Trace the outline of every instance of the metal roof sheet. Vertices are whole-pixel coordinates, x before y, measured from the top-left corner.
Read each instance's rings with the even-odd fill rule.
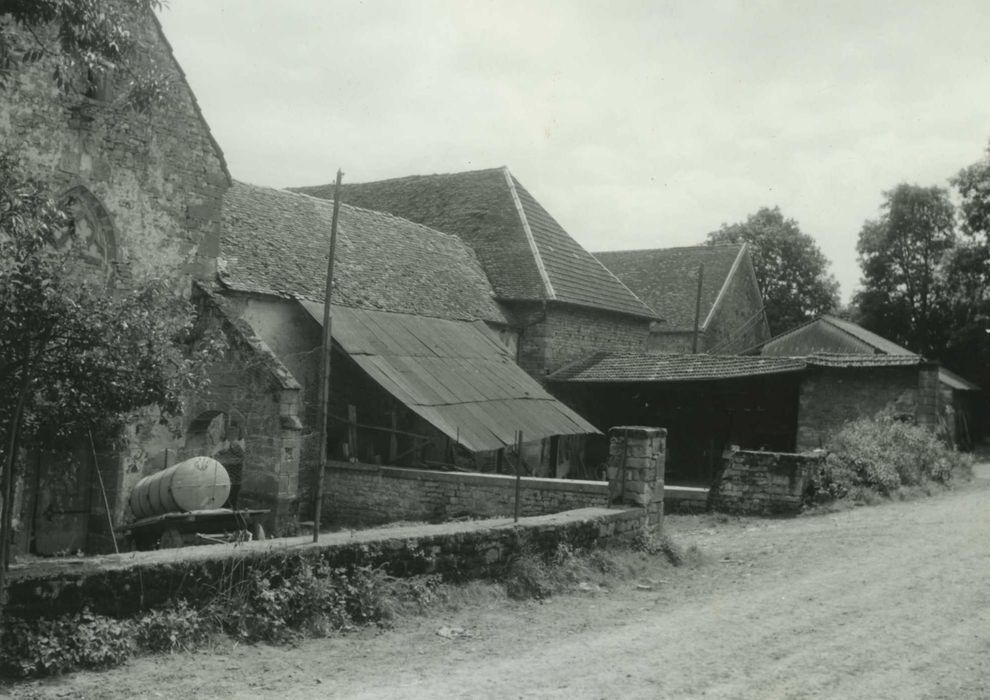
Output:
[[[597,429],[548,393],[513,361],[492,331],[482,322],[459,321],[345,307],[333,305],[332,310],[333,340],[379,385],[443,433],[475,452],[497,449],[514,443],[516,431],[522,431],[527,441],[555,435],[597,433]],[[301,304],[316,321],[322,324],[323,303],[301,300]]]

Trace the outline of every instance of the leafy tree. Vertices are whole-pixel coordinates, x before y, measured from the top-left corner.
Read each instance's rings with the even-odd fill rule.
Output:
[[[25,67],[40,63],[50,70],[53,80],[64,93],[90,94],[103,81],[114,80],[123,103],[143,110],[164,100],[172,87],[167,75],[146,52],[142,52],[134,32],[148,14],[164,6],[163,0],[4,0],[0,5],[0,87],[4,86]]]
[[[965,234],[986,246],[990,244],[990,146],[989,144],[983,160],[961,170],[951,181],[961,197],[960,209],[962,229]]]
[[[947,261],[945,277],[948,283],[949,327],[948,345],[943,359],[946,364],[963,375],[985,386],[990,386],[990,276],[990,145],[983,159],[961,170],[951,181],[958,193],[960,227],[963,237]]]
[[[945,189],[902,184],[885,194],[880,219],[865,222],[859,236],[857,249],[863,274],[862,281],[863,289],[857,293],[855,303],[859,310],[859,322],[871,330],[926,356],[940,357],[946,343],[947,286],[943,266],[956,242],[954,208]]]
[[[764,300],[768,322],[772,333],[778,334],[821,314],[830,312],[838,306],[838,284],[829,271],[829,262],[820,250],[812,237],[802,232],[794,219],[785,219],[778,207],[770,208],[764,207],[741,223],[726,225],[708,235],[707,241],[709,245],[748,243]]]
[[[134,280],[125,288],[108,287],[105,274],[97,274],[80,250],[82,246],[67,215],[59,209],[43,183],[24,174],[14,158],[0,154],[0,316],[0,462],[3,468],[3,518],[0,530],[0,594],[8,556],[12,485],[20,453],[27,450],[84,440],[107,446],[140,409],[158,407],[163,423],[181,411],[181,397],[204,383],[204,365],[215,356],[216,341],[205,340],[191,353],[194,314],[191,304],[164,279]]]

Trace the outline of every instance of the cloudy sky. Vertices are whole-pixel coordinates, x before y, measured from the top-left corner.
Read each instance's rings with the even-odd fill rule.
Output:
[[[776,206],[818,240],[847,298],[859,280],[854,241],[864,220],[876,216],[883,191],[901,182],[945,186],[947,178],[982,155],[990,136],[990,4],[985,0],[864,2],[640,1],[443,0],[170,0],[162,22],[236,179],[277,187],[329,182],[339,166],[350,182],[506,165],[580,243],[591,250],[694,245],[724,222],[736,222],[763,206]]]

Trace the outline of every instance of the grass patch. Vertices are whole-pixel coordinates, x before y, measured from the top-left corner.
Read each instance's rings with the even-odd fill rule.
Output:
[[[702,561],[701,552],[693,545],[685,549],[666,536],[656,537],[640,536],[631,547],[576,550],[563,544],[547,556],[524,547],[509,562],[502,580],[508,597],[515,600],[542,600],[555,595],[578,592],[598,592],[606,590],[620,582],[638,579],[655,572],[658,564],[665,566],[699,565]]]

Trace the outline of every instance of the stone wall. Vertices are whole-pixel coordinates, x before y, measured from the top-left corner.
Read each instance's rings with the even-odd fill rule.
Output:
[[[107,239],[109,261],[123,280],[130,276],[174,274],[207,277],[214,272],[218,246],[220,200],[230,182],[222,154],[201,115],[193,95],[155,19],[150,15],[143,26],[132,28],[145,54],[155,59],[171,80],[174,88],[165,103],[145,113],[136,112],[120,100],[128,75],[110,81],[99,99],[59,92],[52,80],[53,63],[48,59],[15,69],[0,101],[0,142],[11,147],[34,175],[51,182],[55,194],[76,192],[85,205],[88,223]]]
[[[401,521],[419,521],[436,522],[462,517],[488,517],[513,515],[515,499],[515,478],[507,475],[436,471],[333,461],[326,473],[323,514],[332,522],[350,525],[362,525]],[[520,515],[525,517],[549,514],[580,508],[608,506],[608,484],[602,482],[521,477],[520,482]]]
[[[254,568],[284,567],[292,558],[301,557],[336,567],[359,566],[382,567],[394,576],[434,573],[451,580],[501,576],[510,558],[523,549],[551,555],[561,543],[578,549],[631,540],[642,532],[644,510],[591,508],[525,519],[516,524],[505,519],[324,534],[316,545],[309,537],[133,553],[81,560],[44,561],[10,571],[9,600],[4,612],[15,617],[56,616],[88,608],[94,613],[122,617],[162,605],[178,596],[195,605],[214,600],[219,585],[231,585],[232,576],[246,575]]]
[[[819,367],[809,368],[800,384],[796,449],[802,451],[823,448],[833,434],[849,421],[872,416],[884,409],[912,418],[919,424],[933,426],[937,423],[938,387],[937,365],[918,366],[825,368]]]
[[[806,453],[802,454],[733,450],[728,450],[723,456],[722,470],[709,492],[709,506],[715,510],[734,513],[758,515],[774,515],[795,514],[801,510],[813,471],[821,464],[825,456],[823,452]]]
[[[651,332],[647,342],[649,352],[682,353],[688,354],[692,353],[693,343],[693,331],[686,331],[664,330],[664,324],[660,323],[655,326],[655,330]],[[698,344],[700,349],[705,348],[704,332],[700,331]]]
[[[517,362],[528,373],[542,383],[548,374],[571,362],[581,359],[597,351],[604,350],[617,352],[646,350],[651,320],[622,314],[565,304],[550,302],[543,306],[515,303],[506,304],[513,313],[519,329]]]
[[[272,511],[263,524],[268,532],[291,530],[296,521],[302,424],[300,420],[301,387],[267,345],[243,322],[228,314],[223,300],[204,292],[198,296],[202,317],[221,329],[229,343],[225,355],[207,368],[209,385],[184,401],[184,413],[178,426],[158,426],[155,413],[128,429],[122,459],[118,523],[131,519],[125,503],[130,491],[140,478],[189,457],[205,454],[220,459],[240,484],[236,506],[243,508],[263,508]],[[222,453],[235,459],[231,463]]]

